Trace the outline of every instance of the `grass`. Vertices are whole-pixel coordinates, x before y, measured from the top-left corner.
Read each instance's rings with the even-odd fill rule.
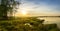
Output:
[[[53,27],[52,26],[47,24],[47,25],[42,24],[43,23],[43,21],[41,22],[42,21],[36,18],[19,18],[14,20],[2,20],[2,21],[0,21],[0,31],[60,31],[57,27]],[[27,25],[24,24],[29,23]],[[51,27],[51,29],[47,27]],[[56,26],[53,24],[53,26]],[[31,24],[29,25],[29,24]],[[31,25],[31,26],[30,26]]]

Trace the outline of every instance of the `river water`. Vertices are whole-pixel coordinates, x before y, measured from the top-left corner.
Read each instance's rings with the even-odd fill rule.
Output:
[[[51,24],[56,23],[59,28],[60,28],[60,17],[42,17],[45,21],[44,20],[44,24]],[[40,19],[41,19],[41,18],[40,17]]]

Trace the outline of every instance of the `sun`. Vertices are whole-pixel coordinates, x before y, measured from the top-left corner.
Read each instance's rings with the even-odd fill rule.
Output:
[[[18,9],[18,11],[15,15],[15,16],[20,17],[29,17],[30,15],[28,10],[24,9]]]
[[[21,10],[21,14],[23,15],[27,15],[27,11],[25,10]]]

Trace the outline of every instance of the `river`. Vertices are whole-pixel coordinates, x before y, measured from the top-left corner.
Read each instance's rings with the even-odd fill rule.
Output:
[[[60,17],[43,17],[39,19],[41,19],[43,18],[45,20],[44,23],[45,24],[51,24],[56,23],[59,28],[60,28]]]

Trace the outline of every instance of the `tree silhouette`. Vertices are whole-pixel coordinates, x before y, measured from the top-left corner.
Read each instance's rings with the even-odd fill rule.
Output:
[[[19,4],[19,2],[14,0],[1,0],[0,4],[1,2],[0,7],[0,15],[1,13],[0,17],[2,17],[4,19],[8,19],[8,14],[9,12],[11,17],[13,14],[14,9],[17,9],[16,5],[17,7]]]

